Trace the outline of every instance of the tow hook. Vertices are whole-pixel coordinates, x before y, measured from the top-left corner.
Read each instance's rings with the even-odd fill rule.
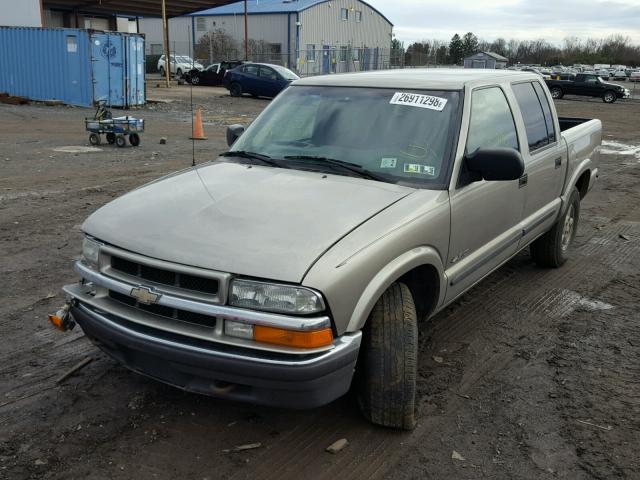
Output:
[[[68,302],[54,314],[49,314],[48,319],[59,331],[66,332],[72,330],[76,324],[70,312],[70,308],[72,307],[72,302]]]

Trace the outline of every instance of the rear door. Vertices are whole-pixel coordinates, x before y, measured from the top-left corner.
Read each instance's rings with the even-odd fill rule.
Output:
[[[524,203],[524,192],[519,186],[519,181],[473,181],[463,163],[454,185],[450,190],[451,216],[451,230],[449,254],[446,273],[448,278],[446,301],[451,301],[513,255],[517,250],[521,234],[520,222]],[[465,152],[470,153],[479,148],[510,148],[520,150],[515,120],[504,90],[499,86],[477,88],[472,92]]]
[[[513,91],[522,121],[520,123],[521,152],[525,163],[525,173],[520,185],[525,193],[522,226],[523,235],[521,246],[525,245],[550,228],[556,220],[560,209],[560,193],[564,183],[567,164],[567,153],[561,142],[553,105],[539,81],[528,81],[512,85]]]

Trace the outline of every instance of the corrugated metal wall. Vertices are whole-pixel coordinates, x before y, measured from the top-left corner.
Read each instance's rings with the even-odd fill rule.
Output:
[[[323,46],[333,47],[349,46],[355,49],[368,49],[359,51],[363,53],[363,59],[356,59],[355,64],[365,63],[365,55],[369,63],[373,62],[375,55],[375,49],[390,49],[392,37],[392,26],[384,17],[367,5],[357,0],[336,0],[329,2],[324,2],[301,12],[299,18],[301,24],[299,28],[299,48],[306,51],[309,45],[315,45],[316,53],[316,60],[312,65],[299,65],[306,62],[305,58],[298,59],[299,69],[311,73],[320,73],[323,69]],[[349,17],[347,21],[341,20],[341,11],[344,7],[349,10]],[[338,56],[334,71],[344,71]],[[362,18],[360,22],[356,22],[355,11],[362,11]],[[353,71],[355,65],[351,65],[348,71]],[[329,61],[334,62],[332,57]]]
[[[49,29],[10,27],[0,27],[0,91],[37,100],[57,99],[69,104],[85,106],[92,105],[93,91],[91,67],[91,55],[89,49],[89,37],[87,31],[75,29]]]
[[[104,100],[112,106],[124,107],[145,104],[144,77],[144,39],[141,35],[112,32],[94,32],[90,34],[87,30],[76,29],[0,27],[0,91],[16,96],[21,96],[36,100],[60,100],[67,104],[90,107],[95,101]]]

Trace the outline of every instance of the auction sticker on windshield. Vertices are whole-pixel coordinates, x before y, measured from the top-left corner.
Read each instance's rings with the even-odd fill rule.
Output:
[[[410,93],[396,92],[392,98],[389,104],[410,106],[434,110],[439,111],[443,110],[447,103],[448,99],[429,95]]]

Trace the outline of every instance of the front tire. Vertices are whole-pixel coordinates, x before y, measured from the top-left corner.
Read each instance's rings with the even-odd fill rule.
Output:
[[[101,144],[101,140],[100,135],[95,133],[91,133],[89,137],[89,141],[91,145],[96,146]]]
[[[179,79],[182,78],[183,73],[181,69],[178,69],[176,73],[176,77]]]
[[[192,75],[191,78],[191,84],[194,85],[199,85],[200,81],[199,76],[197,75]]]
[[[159,72],[161,76],[161,77],[165,77],[165,75],[166,73],[164,68],[162,67],[160,67]]]
[[[415,428],[415,407],[418,343],[417,315],[413,298],[408,286],[401,283],[393,283],[375,305],[364,331],[360,371],[358,373],[358,399],[362,413],[370,422],[387,427],[409,430]]]
[[[615,92],[609,90],[609,91],[604,92],[602,96],[602,99],[604,103],[613,103],[617,100],[617,96]]]
[[[126,141],[124,136],[117,136],[115,140],[115,143],[117,147],[122,148],[126,146]]]
[[[539,265],[543,267],[557,268],[563,265],[568,259],[568,251],[574,239],[577,232],[580,208],[580,195],[578,190],[574,188],[571,194],[568,206],[565,212],[551,229],[532,243],[530,249],[533,260]]]

